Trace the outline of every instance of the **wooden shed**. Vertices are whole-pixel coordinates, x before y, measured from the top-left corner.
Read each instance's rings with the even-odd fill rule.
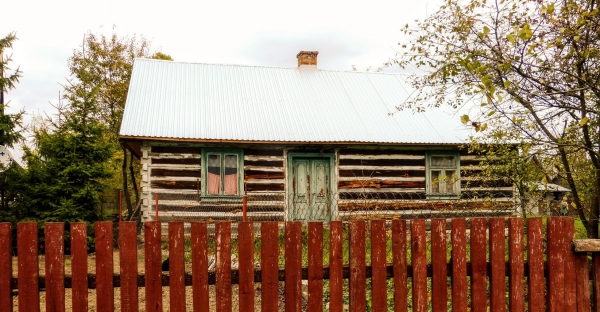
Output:
[[[501,181],[493,181],[494,188],[474,177],[479,169],[478,157],[467,152],[466,146],[470,132],[460,121],[458,116],[434,109],[421,113],[398,109],[412,93],[411,88],[403,74],[332,71],[317,69],[317,52],[302,51],[297,55],[298,67],[291,68],[187,63],[144,59],[135,61],[120,134],[122,142],[142,161],[142,206],[144,221],[155,217],[155,197],[158,193],[161,220],[177,219],[186,220],[239,220],[242,196],[247,195],[250,220],[323,220],[344,219],[376,213],[388,217],[404,217],[445,215],[470,210],[484,213],[488,211],[480,203],[489,197],[510,207],[513,188]]]

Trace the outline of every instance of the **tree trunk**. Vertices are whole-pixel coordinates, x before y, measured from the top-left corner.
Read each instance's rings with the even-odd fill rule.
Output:
[[[135,175],[133,163],[134,161],[133,153],[130,153],[130,161],[129,166],[130,174],[132,182],[133,191],[133,193],[134,191],[136,206],[139,201],[139,192]]]
[[[133,211],[130,197],[128,188],[127,177],[127,150],[124,145],[121,145],[121,146],[123,153],[122,175],[123,185],[123,196],[126,204],[127,210],[129,216],[131,215]]]
[[[589,226],[586,230],[589,238],[599,238],[599,223],[598,219],[600,215],[600,170],[596,169],[594,175],[595,179],[594,180],[594,196],[593,194],[590,210],[588,219],[589,221]]]

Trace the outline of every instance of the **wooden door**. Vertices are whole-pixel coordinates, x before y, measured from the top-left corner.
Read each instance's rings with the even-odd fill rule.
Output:
[[[293,175],[292,184],[292,193],[290,197],[291,202],[289,215],[291,220],[310,221],[329,221],[331,214],[330,171],[329,158],[293,158],[292,175]]]

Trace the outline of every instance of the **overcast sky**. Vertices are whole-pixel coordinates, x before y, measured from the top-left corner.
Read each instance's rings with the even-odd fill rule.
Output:
[[[100,1],[76,0],[20,0],[16,1],[3,1],[0,38],[14,31],[18,38],[11,51],[13,58],[12,67],[20,66],[23,76],[16,89],[5,95],[5,99],[10,101],[9,113],[24,109],[28,112],[27,123],[35,113],[53,113],[51,102],[56,104],[61,86],[68,74],[67,61],[73,50],[79,48],[86,32],[110,34],[114,31],[121,36],[142,36],[151,41],[153,50],[159,50],[170,55],[177,61],[291,67],[297,66],[296,53],[301,50],[319,50],[318,68],[334,70],[351,70],[354,64],[359,70],[379,67],[393,55],[398,43],[401,39],[400,28],[416,19],[422,19],[434,10],[435,0],[414,1],[402,0],[343,1],[313,0],[300,1],[264,0],[242,1],[184,1],[180,0],[162,1],[149,0],[145,1],[114,0]],[[395,67],[386,71],[400,71]]]

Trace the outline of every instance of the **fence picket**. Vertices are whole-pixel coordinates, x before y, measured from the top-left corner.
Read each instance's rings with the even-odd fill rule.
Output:
[[[162,293],[161,246],[161,222],[159,221],[144,222],[144,230],[145,246],[144,250],[145,256],[145,307],[147,312],[162,311],[163,309]]]
[[[577,311],[577,293],[576,260],[576,256],[571,250],[571,241],[575,233],[574,222],[573,218],[565,218],[562,217],[564,233],[563,245],[564,259],[564,311]]]
[[[394,312],[406,312],[408,308],[408,298],[407,275],[407,260],[406,247],[407,235],[406,220],[392,220],[392,245],[394,281]]]
[[[74,312],[88,311],[88,266],[87,243],[87,224],[82,222],[74,222],[70,224],[71,246],[71,263],[72,285],[72,307]]]
[[[216,311],[220,312],[227,311],[232,311],[232,301],[231,278],[231,263],[232,259],[231,254],[231,222],[217,222],[215,225],[216,251]]]
[[[387,291],[386,268],[386,220],[371,220],[371,256],[372,278],[372,311],[387,311]]]
[[[95,230],[96,266],[96,304],[98,312],[107,311],[105,312],[114,311],[114,298],[113,275],[113,251],[112,236],[113,234],[111,222],[98,222],[94,224]]]
[[[432,305],[433,311],[447,311],[448,306],[447,303],[447,263],[446,254],[447,250],[446,241],[446,219],[433,219],[431,223],[432,247],[432,267],[433,271],[432,282]]]
[[[471,310],[474,312],[487,311],[487,283],[486,279],[487,273],[487,262],[486,257],[487,251],[486,228],[486,219],[482,218],[475,218],[471,220],[470,258],[472,271],[471,282]]]
[[[193,294],[193,310],[200,312],[209,312],[208,272],[207,229],[207,223],[193,222],[191,224],[192,250],[192,274]]]
[[[35,222],[25,222],[17,224],[17,242],[18,264],[18,295],[19,311],[23,312],[36,311],[40,311],[39,291],[38,246],[38,224]]]
[[[342,269],[343,263],[342,242],[343,225],[341,221],[330,221],[330,242],[329,275],[330,296],[329,311],[334,312],[341,312],[343,308],[343,273]]]
[[[575,255],[576,286],[577,310],[579,312],[586,312],[591,311],[591,306],[589,281],[588,262],[588,253],[579,253]]]
[[[121,311],[126,312],[132,312],[139,311],[137,278],[138,274],[137,261],[137,222],[133,221],[126,222],[122,220],[119,224],[119,251],[120,273],[121,305]]]
[[[323,222],[309,222],[308,227],[308,310],[313,311],[323,311]]]
[[[527,248],[528,270],[528,307],[530,312],[540,312],[545,311],[544,307],[545,305],[544,274],[543,243],[542,218],[529,218],[527,221]]]
[[[509,309],[511,312],[524,311],[524,269],[523,246],[523,219],[519,218],[509,218],[509,251],[510,273],[509,281],[510,285]]]
[[[169,255],[169,280],[170,302],[170,312],[178,312],[186,310],[185,281],[184,238],[184,222],[172,222],[174,221],[168,223]]]
[[[547,240],[548,284],[548,311],[552,312],[564,310],[564,228],[562,219],[559,217],[548,217]]]
[[[286,271],[285,278],[285,311],[301,311],[302,290],[301,287],[302,251],[301,222],[285,222],[285,267]]]
[[[0,311],[13,311],[12,288],[11,282],[12,276],[12,224],[7,222],[2,222],[0,225]]]
[[[506,310],[505,305],[506,307],[506,269],[505,265],[506,261],[505,256],[505,228],[506,224],[504,218],[492,218],[489,220],[490,252],[491,272],[490,277],[490,286],[491,290],[490,303],[491,311],[496,312],[502,312]]]
[[[350,311],[366,311],[366,247],[365,243],[366,233],[366,226],[365,221],[361,220],[349,221],[349,260],[350,270],[349,293],[349,305]]]
[[[45,224],[45,260],[46,290],[46,312],[58,312],[65,311],[64,259],[64,223],[60,222],[49,222]]]
[[[261,291],[261,310],[264,312],[273,312],[278,311],[278,305],[279,301],[273,298],[278,298],[278,289],[279,285],[278,280],[278,255],[279,251],[278,230],[278,223],[274,221],[261,223]]]
[[[427,311],[427,261],[426,254],[427,250],[426,241],[426,237],[425,220],[419,219],[411,221],[411,237],[412,279],[413,311],[422,312]]]
[[[467,272],[466,249],[466,223],[465,219],[452,219],[452,229],[451,233],[452,247],[451,255],[452,263],[452,274],[451,278],[452,282],[452,311],[460,311],[467,312]]]
[[[252,222],[240,222],[238,225],[238,240],[239,262],[239,311],[254,311],[254,227]]]

